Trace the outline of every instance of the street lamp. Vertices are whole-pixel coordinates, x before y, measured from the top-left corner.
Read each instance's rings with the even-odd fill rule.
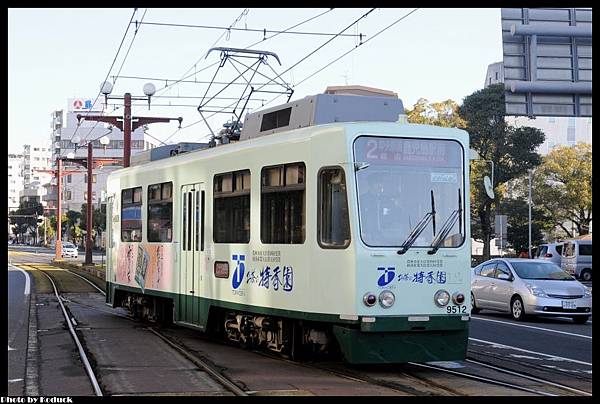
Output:
[[[528,172],[528,254],[529,258],[532,258],[532,201],[532,183],[533,169],[529,169]]]
[[[181,126],[182,118],[134,117],[131,116],[131,103],[133,99],[138,100],[145,100],[146,98],[134,97],[129,93],[125,93],[123,98],[124,102],[124,113],[123,117],[96,115],[77,115],[78,121],[82,119],[109,123],[123,131],[124,140],[123,161],[123,167],[126,168],[130,166],[131,145],[131,134],[136,128],[150,123],[167,122],[178,119],[180,128]],[[102,82],[100,91],[105,97],[106,104],[108,103],[108,99],[113,89],[113,85],[109,82]],[[143,88],[144,93],[147,98],[149,107],[150,109],[150,101],[156,90],[152,83],[146,83]],[[122,97],[110,97],[119,99]]]

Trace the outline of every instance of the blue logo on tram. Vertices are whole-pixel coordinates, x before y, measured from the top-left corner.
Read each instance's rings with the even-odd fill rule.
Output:
[[[232,286],[235,290],[240,286],[244,277],[245,267],[245,255],[241,255],[233,254],[231,259],[236,262],[236,266],[233,275],[232,282]]]
[[[377,282],[379,286],[385,286],[387,285],[394,280],[395,276],[395,267],[387,267],[389,268],[381,267],[376,268],[380,271],[384,271],[384,273],[379,277],[378,282]]]

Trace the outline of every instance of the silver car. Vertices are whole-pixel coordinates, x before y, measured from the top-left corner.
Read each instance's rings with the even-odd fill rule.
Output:
[[[515,320],[522,320],[527,315],[559,316],[570,317],[578,324],[583,324],[587,322],[592,312],[592,294],[587,288],[555,264],[545,260],[509,258],[511,259],[494,259],[486,261],[473,269],[471,284],[472,313],[476,314],[482,309],[509,312]]]

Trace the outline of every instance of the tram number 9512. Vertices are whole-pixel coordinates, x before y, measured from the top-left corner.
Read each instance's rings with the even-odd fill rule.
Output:
[[[467,306],[463,305],[464,306],[447,306],[446,309],[447,313],[450,314],[456,314],[467,313]]]

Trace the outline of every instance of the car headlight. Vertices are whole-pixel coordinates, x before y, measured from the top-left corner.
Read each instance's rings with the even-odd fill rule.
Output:
[[[395,297],[393,293],[388,290],[384,290],[386,291],[381,292],[379,296],[379,301],[380,305],[384,308],[388,308],[392,306],[393,305],[395,301]]]
[[[547,296],[544,290],[534,285],[528,284],[526,286],[530,293],[535,296],[540,297],[545,297]]]
[[[446,306],[449,303],[450,299],[450,295],[447,291],[443,290],[439,290],[435,293],[434,298],[434,303],[440,307]]]
[[[592,297],[592,292],[587,288],[585,288],[584,291],[584,297]]]

